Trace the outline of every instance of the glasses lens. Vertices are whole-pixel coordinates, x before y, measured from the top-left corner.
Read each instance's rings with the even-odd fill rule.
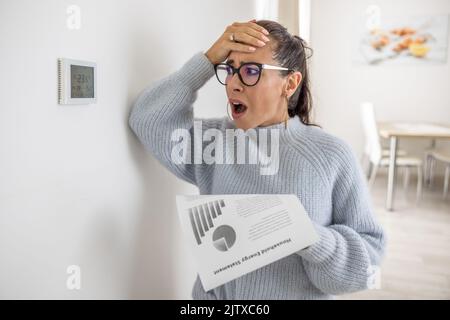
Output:
[[[224,64],[219,64],[221,65],[217,65],[216,70],[216,74],[217,78],[221,84],[226,85],[229,76],[231,76],[233,72],[232,68],[228,65]]]
[[[244,83],[245,84],[249,86],[255,85],[257,82],[259,78],[260,74],[260,69],[258,65],[252,64],[247,64],[242,66],[240,70],[240,74]]]

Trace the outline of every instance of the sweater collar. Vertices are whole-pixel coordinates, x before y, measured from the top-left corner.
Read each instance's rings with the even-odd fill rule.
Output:
[[[298,115],[293,116],[295,117],[290,117],[287,122],[287,126],[285,128],[285,123],[284,121],[282,122],[266,126],[259,126],[252,129],[256,130],[258,134],[261,129],[269,130],[274,129],[279,129],[280,137],[283,137],[295,135],[302,132],[306,127],[306,125],[302,123]]]

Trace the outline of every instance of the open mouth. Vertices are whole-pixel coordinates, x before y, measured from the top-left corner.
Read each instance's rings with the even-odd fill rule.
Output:
[[[231,102],[232,108],[233,118],[237,118],[243,115],[247,109],[247,106],[239,102],[235,101],[233,102]]]

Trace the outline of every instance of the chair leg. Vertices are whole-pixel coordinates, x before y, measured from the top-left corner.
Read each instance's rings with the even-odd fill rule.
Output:
[[[421,165],[418,166],[417,179],[417,191],[416,198],[418,202],[422,197],[423,181],[423,169]]]
[[[367,179],[370,179],[370,176],[372,171],[374,167],[374,166],[370,160],[368,162],[367,170],[366,175],[367,173]]]
[[[368,185],[370,190],[372,188],[374,183],[378,168],[378,165],[372,163],[371,168],[370,176],[369,180],[369,184]]]
[[[361,157],[361,165],[363,169],[363,171],[367,179],[369,177],[370,169],[370,162],[367,155],[364,153]]]
[[[403,174],[404,178],[403,185],[405,196],[407,195],[409,182],[409,168],[410,167],[407,166],[403,167]]]
[[[431,155],[429,154],[425,154],[424,161],[424,180],[427,187],[429,185],[430,173],[430,167]]]
[[[446,166],[444,180],[444,185],[443,198],[445,199],[447,196],[449,183],[450,173],[450,164]]]
[[[370,177],[370,175],[372,171],[373,166],[372,163],[368,157],[367,156],[365,163],[364,168],[363,166],[364,170],[364,173],[366,178],[369,179]]]
[[[428,185],[428,186],[432,186],[433,182],[434,171],[436,163],[435,159],[432,157],[430,157],[430,164],[429,171],[429,175],[428,180],[429,178]]]

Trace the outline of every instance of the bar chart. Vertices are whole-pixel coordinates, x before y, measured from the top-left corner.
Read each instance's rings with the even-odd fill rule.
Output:
[[[214,223],[213,220],[223,214],[221,208],[225,207],[225,203],[223,199],[217,200],[198,205],[188,209],[189,211],[189,216],[194,236],[198,245],[202,243],[201,239],[203,238],[210,229],[214,227]]]

